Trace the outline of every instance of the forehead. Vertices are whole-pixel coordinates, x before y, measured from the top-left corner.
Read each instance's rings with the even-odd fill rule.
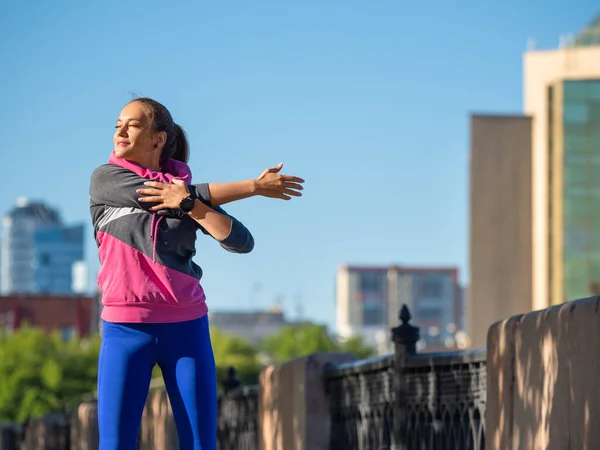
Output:
[[[147,117],[146,111],[143,105],[138,102],[132,102],[124,107],[121,112],[118,120],[131,120],[146,121]]]

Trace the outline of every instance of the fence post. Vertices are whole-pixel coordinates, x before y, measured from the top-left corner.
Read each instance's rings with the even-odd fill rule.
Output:
[[[400,325],[391,329],[392,339],[394,343],[395,355],[394,359],[395,401],[393,441],[392,450],[409,450],[407,440],[407,383],[404,375],[405,369],[405,363],[408,356],[416,354],[416,344],[420,337],[419,328],[410,324],[411,316],[410,312],[406,304],[403,304],[399,316],[401,323]]]

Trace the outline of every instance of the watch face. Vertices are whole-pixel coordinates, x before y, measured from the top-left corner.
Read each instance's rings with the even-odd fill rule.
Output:
[[[181,201],[180,208],[187,213],[193,209],[195,202],[193,198],[189,197],[187,197]]]

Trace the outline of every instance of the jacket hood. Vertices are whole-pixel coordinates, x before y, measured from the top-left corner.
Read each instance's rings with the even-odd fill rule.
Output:
[[[192,176],[190,167],[184,163],[173,159],[169,159],[163,171],[156,171],[143,167],[138,164],[116,156],[116,154],[113,150],[109,159],[109,163],[122,167],[131,171],[143,178],[153,181],[165,183],[171,183],[173,179],[179,179],[184,180],[187,184],[191,184]]]

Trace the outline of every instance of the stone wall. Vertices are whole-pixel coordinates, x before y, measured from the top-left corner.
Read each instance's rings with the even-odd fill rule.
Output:
[[[600,448],[600,346],[600,297],[593,297],[563,304],[547,309],[509,318],[493,325],[488,332],[486,450],[560,450],[565,449],[590,450]]]

